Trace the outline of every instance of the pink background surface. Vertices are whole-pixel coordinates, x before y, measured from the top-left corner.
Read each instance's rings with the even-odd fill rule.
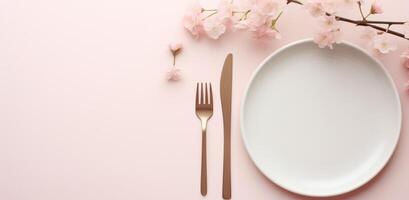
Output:
[[[224,57],[229,51],[235,55],[233,100],[232,153],[233,199],[308,199],[303,197],[284,191],[264,177],[250,160],[244,148],[239,129],[239,108],[245,87],[258,64],[268,55],[281,46],[300,39],[311,37],[317,26],[314,20],[299,6],[292,4],[277,25],[285,38],[266,44],[261,44],[246,33],[233,33],[216,42],[205,39],[194,41],[181,27],[180,21],[189,0],[170,1],[102,0],[12,0],[2,0],[0,7],[0,200],[35,200],[136,199],[203,199],[199,192],[200,164],[200,124],[194,113],[194,88],[196,81],[210,81],[214,84],[216,104],[215,113],[208,126],[208,175],[209,186],[207,199],[221,199],[222,167],[222,122],[219,95],[219,78]],[[407,118],[409,107],[408,95],[403,89],[403,83],[409,79],[409,73],[400,66],[399,54],[409,42],[395,38],[400,50],[380,58],[392,75],[400,91],[404,114],[403,129],[398,147],[390,163],[373,181],[358,190],[333,199],[405,199],[409,194],[409,142]],[[175,39],[181,40],[186,47],[176,63],[185,73],[182,81],[175,83],[167,83],[163,75],[172,61],[167,48],[168,43]],[[381,18],[393,20],[409,19],[409,0],[383,1],[386,13]],[[354,26],[344,24],[345,40],[359,44],[359,37]],[[203,5],[210,7],[216,5],[216,0],[207,0]],[[355,9],[351,15],[358,17],[358,13]]]

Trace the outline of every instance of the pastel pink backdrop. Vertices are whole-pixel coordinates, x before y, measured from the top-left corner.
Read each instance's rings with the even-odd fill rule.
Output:
[[[257,42],[247,33],[228,34],[217,42],[206,39],[195,41],[181,28],[180,20],[190,0],[169,1],[111,0],[12,0],[2,0],[0,7],[0,200],[31,200],[148,199],[203,199],[199,192],[200,162],[200,125],[194,114],[194,94],[196,81],[212,81],[215,92],[215,113],[209,124],[208,135],[208,199],[221,199],[222,169],[222,122],[219,95],[219,78],[224,57],[229,52],[234,53],[234,76],[232,142],[232,163],[233,199],[309,199],[283,190],[264,177],[250,160],[244,148],[239,129],[239,108],[245,87],[258,64],[268,55],[278,48],[293,41],[310,37],[316,29],[316,23],[300,6],[291,5],[277,25],[284,36],[282,40],[264,44]],[[409,79],[409,73],[400,66],[399,54],[409,42],[395,38],[401,49],[380,59],[391,73],[400,91],[404,113],[403,128],[399,144],[392,159],[385,169],[371,182],[358,190],[332,199],[346,199],[395,200],[406,199],[409,194],[409,142],[407,117],[409,109],[408,93],[403,90],[403,83]],[[171,40],[181,40],[185,47],[176,63],[183,71],[184,79],[176,83],[167,83],[164,74],[171,62],[171,56],[166,47]],[[409,0],[383,1],[385,12],[381,19],[397,20],[409,19]],[[345,32],[344,39],[360,45],[360,41],[353,25],[343,25]],[[208,7],[216,5],[216,0],[201,1]],[[358,13],[355,9],[351,14],[358,18]]]

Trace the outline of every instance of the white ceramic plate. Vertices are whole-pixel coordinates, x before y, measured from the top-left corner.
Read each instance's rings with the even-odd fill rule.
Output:
[[[247,89],[242,106],[241,115],[242,134],[248,153],[261,172],[274,183],[290,191],[309,196],[332,196],[348,192],[361,186],[374,177],[385,165],[390,158],[396,146],[399,137],[401,124],[401,106],[397,91],[391,78],[382,65],[362,50],[348,43],[337,44],[333,50],[318,48],[310,39],[291,44],[278,50],[263,62],[253,76]]]

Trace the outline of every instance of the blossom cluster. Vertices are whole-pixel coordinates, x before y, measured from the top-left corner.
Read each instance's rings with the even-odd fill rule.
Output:
[[[202,36],[206,36],[213,39],[217,39],[228,31],[243,30],[248,30],[254,33],[254,36],[259,39],[280,39],[281,35],[276,28],[276,22],[280,16],[287,2],[286,0],[252,0],[240,6],[235,6],[227,0],[221,0],[217,9],[204,9],[197,3],[190,6],[183,19],[183,25],[196,39]]]
[[[357,25],[364,26],[361,37],[367,43],[367,47],[374,52],[385,54],[397,49],[396,45],[392,43],[388,32],[392,24],[384,24],[389,26],[383,32],[366,25],[371,25],[367,19],[372,15],[382,14],[384,12],[382,6],[377,2],[372,2],[368,11],[364,13],[362,6],[365,2],[362,0],[306,0],[302,2],[294,0],[249,0],[242,5],[238,6],[234,5],[227,0],[221,0],[218,5],[217,9],[205,9],[197,3],[191,5],[183,18],[183,25],[196,39],[205,36],[218,40],[222,35],[228,31],[243,30],[248,30],[252,32],[257,39],[278,39],[282,38],[281,34],[278,30],[276,24],[287,4],[292,3],[296,3],[301,5],[314,17],[318,20],[321,28],[314,36],[314,40],[320,48],[328,47],[332,49],[334,43],[339,43],[341,38],[341,28],[340,21],[346,21],[341,19],[336,15],[342,7],[349,6],[358,6],[362,17],[362,23]],[[409,38],[409,22],[399,24],[404,26],[404,37]]]
[[[409,21],[404,22],[370,21],[369,18],[373,15],[378,15],[384,12],[383,7],[376,0],[370,2],[369,9],[365,10],[363,5],[368,2],[361,0],[247,0],[243,5],[234,5],[228,0],[220,0],[216,9],[207,9],[202,7],[199,3],[195,3],[190,6],[183,18],[183,26],[193,37],[197,39],[204,36],[217,40],[228,31],[245,30],[252,32],[256,39],[281,39],[282,36],[277,27],[277,22],[284,11],[288,4],[294,3],[303,6],[306,11],[319,22],[320,27],[314,36],[314,42],[321,48],[328,48],[332,49],[334,44],[339,43],[342,36],[342,28],[340,22],[351,23],[361,27],[361,34],[360,38],[364,41],[368,50],[376,54],[386,54],[397,49],[397,45],[392,42],[391,37],[396,36],[409,40]],[[339,11],[346,6],[360,11],[361,20],[354,20],[338,16]],[[401,55],[403,61],[403,65],[409,69],[409,49]],[[401,26],[404,31],[401,33],[391,30],[391,26]],[[173,72],[179,79],[180,72],[174,68]]]

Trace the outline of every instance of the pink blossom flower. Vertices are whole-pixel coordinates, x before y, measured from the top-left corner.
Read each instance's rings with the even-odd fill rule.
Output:
[[[405,59],[409,59],[409,49],[405,51],[401,54],[401,57]]]
[[[172,81],[177,81],[181,79],[181,70],[177,68],[174,66],[172,66],[167,72],[166,74],[167,78],[167,80]]]
[[[324,15],[326,13],[324,8],[323,1],[324,0],[309,0],[305,3],[305,7],[309,12],[312,16],[316,17]]]
[[[407,22],[403,25],[404,31],[404,36],[405,38],[409,38],[409,21]]]
[[[322,5],[324,10],[326,13],[330,13],[332,14],[336,13],[336,12],[341,5],[341,2],[338,0],[320,0],[322,1]]]
[[[204,28],[208,37],[216,40],[223,34],[226,32],[226,27],[219,18],[208,18],[206,21],[205,25],[204,23]]]
[[[374,38],[377,36],[377,31],[375,29],[368,27],[363,27],[362,29],[362,33],[360,37],[365,42],[368,44],[371,43],[373,43]]]
[[[245,11],[247,10],[251,10],[253,6],[253,5],[255,2],[255,0],[247,0],[243,1],[234,1],[235,5],[235,8],[239,10]]]
[[[283,8],[286,4],[286,1],[282,0],[254,0],[253,3],[253,7],[252,11],[255,12],[257,12],[263,15],[268,15],[273,16],[278,14]]]
[[[183,23],[183,25],[197,40],[203,32],[203,25],[201,17],[202,9],[202,7],[198,4],[192,4],[184,16],[182,21]]]
[[[397,49],[397,48],[396,44],[393,44],[390,40],[390,38],[385,35],[387,34],[376,35],[373,41],[373,48],[383,54],[386,54]]]
[[[258,12],[250,12],[248,16],[247,20],[240,22],[236,24],[236,28],[243,29],[243,28],[247,28],[254,33],[255,37],[258,39],[266,40],[267,39],[281,39],[281,34],[276,30],[271,25],[273,18],[272,16],[263,14]]]
[[[233,14],[233,5],[227,0],[221,0],[218,6],[218,15],[219,19],[226,23],[227,23],[231,22]]]
[[[343,0],[344,3],[348,5],[355,5],[355,7],[357,3],[363,4],[364,2],[364,0]]]
[[[403,59],[403,66],[409,69],[409,50],[406,51],[401,54],[401,56]]]
[[[360,37],[368,50],[374,52],[372,53],[376,54],[380,52],[374,51],[374,41],[378,34],[376,30],[372,28],[368,27],[364,27],[362,28],[362,32],[360,36]]]
[[[321,18],[320,22],[322,27],[327,30],[335,30],[340,29],[340,23],[336,20],[335,16],[331,15],[329,16],[325,15]]]
[[[257,39],[261,39],[265,40],[268,39],[281,39],[282,37],[280,33],[276,30],[267,25],[263,26],[261,26],[257,28],[254,32],[255,36]]]
[[[258,27],[263,26],[267,23],[272,20],[272,17],[268,15],[265,15],[261,13],[257,12],[250,12],[248,15],[247,19],[245,22],[250,29],[254,31],[254,29],[255,31]]]
[[[286,0],[252,0],[250,8],[251,12],[247,14],[246,20],[240,21],[235,24],[235,28],[240,29],[249,29],[254,32],[264,33],[267,29],[265,27],[267,23],[271,27],[272,20],[276,18],[282,10],[286,4]],[[270,32],[272,31],[267,31]]]
[[[339,43],[340,41],[340,31],[338,30],[323,30],[317,34],[314,38],[314,42],[317,43],[320,48],[323,48],[328,47],[331,49],[333,49],[333,44],[335,43]]]
[[[409,68],[409,59],[405,59],[403,62],[403,66],[407,68]]]
[[[178,42],[174,42],[170,43],[169,47],[172,52],[174,53],[182,49],[183,45],[182,47],[182,43]]]
[[[378,2],[373,2],[371,6],[370,13],[373,14],[382,14],[383,12],[383,10],[381,6]]]
[[[246,29],[250,26],[249,25],[247,20],[242,20],[240,21],[239,21],[234,24],[234,28],[240,30]]]
[[[371,51],[376,55],[384,54],[388,53],[397,49],[397,45],[396,45],[391,42],[389,37],[384,33],[380,34],[375,29],[368,27],[364,27],[362,33],[361,38],[366,44],[367,48]]]

